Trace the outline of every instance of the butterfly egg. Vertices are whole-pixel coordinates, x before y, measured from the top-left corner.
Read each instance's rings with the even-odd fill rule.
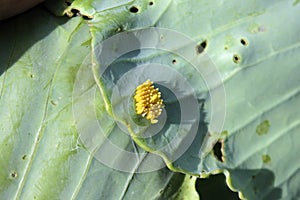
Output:
[[[148,80],[147,80],[136,88],[134,99],[135,100],[136,112],[138,114],[143,116],[141,117],[146,117],[146,119],[150,120],[151,123],[157,123],[158,121],[157,119],[160,115],[162,111],[163,104],[163,100],[161,98],[161,93],[160,93],[158,88],[155,88],[152,81]]]

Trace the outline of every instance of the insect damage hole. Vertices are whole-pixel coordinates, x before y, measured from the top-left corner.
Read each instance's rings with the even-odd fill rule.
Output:
[[[138,7],[134,6],[133,6],[128,10],[132,13],[137,13],[139,11]]]
[[[65,1],[65,4],[68,6],[72,5],[71,4],[71,2],[69,1]]]
[[[22,158],[22,160],[25,160],[27,156],[28,155],[23,155]]]
[[[12,171],[10,174],[10,175],[12,178],[16,178],[18,175],[16,171]]]
[[[238,54],[234,54],[233,57],[233,62],[238,64],[239,63],[241,62],[241,58]]]
[[[241,37],[240,42],[243,46],[248,46],[249,43],[248,43],[247,39],[243,38],[242,39]]]
[[[207,46],[207,40],[204,40],[204,41],[200,43],[200,44],[196,46],[196,52],[197,54],[201,54],[205,49]]]
[[[71,11],[73,14],[73,16],[80,16],[80,11],[76,9],[71,9]]]
[[[154,3],[155,2],[151,1],[149,3],[150,6],[154,5]]]
[[[216,158],[221,162],[224,162],[224,159],[222,151],[222,144],[224,142],[219,140],[214,146],[213,149],[213,153]]]

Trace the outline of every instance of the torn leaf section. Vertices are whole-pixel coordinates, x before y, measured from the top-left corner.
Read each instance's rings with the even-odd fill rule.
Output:
[[[197,178],[194,176],[184,175],[180,173],[175,173],[173,177],[169,180],[168,184],[164,190],[160,191],[161,195],[161,199],[179,200],[180,199],[188,199],[199,200],[200,198],[195,186]]]

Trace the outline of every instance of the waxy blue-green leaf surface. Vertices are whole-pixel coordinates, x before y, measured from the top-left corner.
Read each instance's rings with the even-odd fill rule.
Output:
[[[169,3],[164,13],[153,25],[160,27],[173,29],[184,33],[200,42],[207,40],[206,51],[221,73],[226,92],[226,118],[223,133],[220,140],[223,144],[222,150],[224,158],[222,164],[209,154],[204,162],[199,162],[199,149],[201,141],[193,143],[188,151],[170,167],[175,170],[195,174],[204,172],[224,170],[230,186],[242,192],[240,196],[251,199],[264,198],[291,198],[297,195],[298,188],[288,183],[296,180],[298,167],[296,158],[290,158],[297,155],[298,145],[290,145],[288,141],[297,141],[297,130],[299,118],[299,102],[297,98],[299,91],[299,38],[298,33],[299,23],[297,19],[300,7],[292,2],[276,1],[271,4],[266,2],[247,2],[241,5],[233,1],[218,5],[216,1],[209,4],[202,4],[198,2],[185,2],[175,1]],[[143,63],[160,62],[168,65],[174,57],[165,54],[161,56],[156,53],[142,54],[135,60],[131,58],[121,60],[119,66],[126,65],[126,63]],[[189,75],[189,66],[179,61],[177,70],[185,71],[189,78],[193,77],[192,71]],[[210,115],[210,102],[209,96],[204,103],[205,111]],[[166,135],[162,133],[163,137],[157,137],[157,144],[163,142]],[[155,150],[151,143],[146,143],[146,149]],[[284,150],[271,152],[279,148],[279,146],[286,146]],[[205,124],[199,132],[206,133]],[[291,160],[296,162],[291,162],[289,167],[283,167]],[[94,20],[96,28],[99,24],[98,20]],[[282,20],[275,20],[274,16],[282,18]],[[192,86],[202,88],[201,84]],[[159,2],[154,5],[161,8]],[[285,151],[288,155],[282,158]],[[143,19],[143,12],[139,17]],[[175,16],[180,16],[177,21]],[[144,27],[143,23],[138,27]],[[136,5],[141,7],[142,3]],[[286,158],[286,162],[281,161]],[[185,20],[181,20],[183,16]]]
[[[79,17],[69,19],[65,17],[60,18],[52,15],[44,7],[37,7],[27,13],[8,20],[1,23],[1,67],[1,102],[1,117],[0,194],[0,199],[140,199],[141,195],[148,199],[168,198],[183,193],[195,195],[195,190],[179,189],[182,185],[193,184],[194,180],[185,179],[183,174],[175,174],[165,168],[145,174],[126,173],[109,168],[95,159],[93,154],[82,145],[76,127],[76,122],[73,115],[72,102],[73,87],[79,67],[91,50],[91,37],[87,22]],[[109,125],[109,119],[103,107],[99,107],[99,120],[105,119]],[[132,148],[132,142],[128,136],[122,144]],[[97,88],[92,78],[88,83],[92,86],[91,90]],[[101,97],[97,104],[102,105]]]
[[[121,172],[104,165],[81,143],[76,120],[73,111],[80,99],[72,99],[74,87],[78,72],[87,58],[95,67],[85,82],[83,92],[96,91],[97,120],[103,124],[103,129],[106,135],[125,149],[154,152],[163,158],[171,170],[205,176],[210,173],[224,172],[227,177],[227,183],[233,189],[240,191],[240,196],[249,199],[294,199],[298,197],[300,180],[298,156],[299,146],[299,121],[300,117],[299,74],[299,32],[300,26],[299,17],[300,9],[298,1],[208,1],[150,1],[139,1],[75,1],[63,12],[74,18],[55,17],[43,8],[38,7],[29,12],[1,23],[1,32],[0,43],[2,47],[0,58],[1,71],[0,86],[1,151],[0,160],[0,196],[7,199],[138,199],[142,196],[147,199],[183,198],[181,192],[191,199],[195,197],[193,185],[194,181],[164,169],[144,174],[134,173],[139,167],[128,173]],[[175,100],[167,94],[165,105],[173,117],[168,128],[154,137],[143,140],[132,135],[134,140],[138,146],[134,146],[128,134],[119,140],[119,130],[116,126],[114,111],[109,100],[112,90],[111,80],[98,78],[97,70],[101,68],[101,63],[97,62],[95,48],[104,40],[120,32],[146,27],[160,27],[178,31],[192,38],[198,43],[206,41],[205,51],[219,71],[226,91],[226,117],[220,140],[222,147],[223,161],[218,160],[211,152],[204,158],[199,156],[204,137],[207,133],[213,108],[210,101],[209,90],[204,84],[201,78],[185,60],[171,53],[159,51],[147,51],[122,57],[110,67],[115,67],[115,75],[121,76],[124,72],[120,67],[127,67],[155,62],[169,65],[188,78],[198,97],[201,116],[206,116],[200,121],[196,138],[187,151],[179,159],[171,163],[173,155],[155,150],[176,136],[179,123],[175,120],[178,113]],[[59,14],[65,6],[62,1],[57,7]],[[136,13],[129,12],[133,5],[140,10]],[[175,152],[178,146],[173,146],[170,152]],[[73,14],[75,10],[79,11],[76,18]],[[113,158],[116,163],[123,158]],[[91,20],[83,19],[81,15]]]

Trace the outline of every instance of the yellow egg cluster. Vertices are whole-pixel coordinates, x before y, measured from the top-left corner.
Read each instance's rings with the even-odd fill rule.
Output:
[[[152,81],[148,80],[136,88],[136,92],[134,97],[136,104],[136,114],[141,114],[144,118],[146,115],[146,119],[150,120],[151,123],[157,123],[157,117],[159,117],[162,111],[163,105],[163,101],[161,98],[161,94],[159,91],[159,89],[154,87]]]

